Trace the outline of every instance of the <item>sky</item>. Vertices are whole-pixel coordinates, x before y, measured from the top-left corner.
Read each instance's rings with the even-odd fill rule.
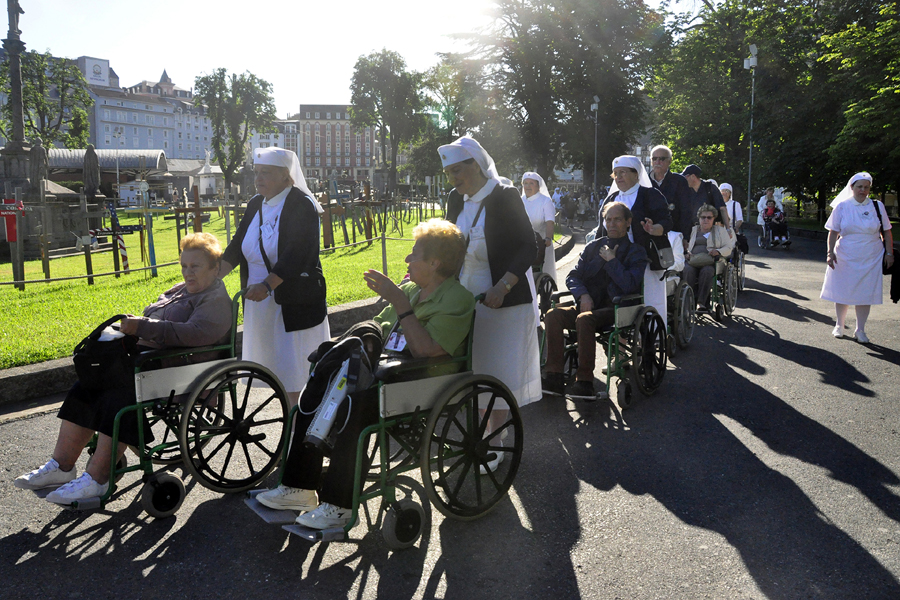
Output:
[[[144,80],[157,82],[164,69],[176,85],[185,89],[193,88],[195,77],[224,67],[230,74],[249,71],[272,84],[279,119],[297,112],[300,104],[349,104],[349,86],[357,58],[387,47],[403,56],[410,70],[422,71],[440,62],[435,53],[466,50],[463,43],[448,36],[455,33],[469,33],[491,20],[484,12],[491,4],[488,0],[454,0],[452,5],[414,0],[310,2],[275,0],[245,3],[228,0],[218,2],[159,0],[143,3],[132,0],[19,0],[25,13],[20,18],[21,38],[28,50],[49,51],[55,56],[74,59],[82,55],[108,60],[125,88]]]

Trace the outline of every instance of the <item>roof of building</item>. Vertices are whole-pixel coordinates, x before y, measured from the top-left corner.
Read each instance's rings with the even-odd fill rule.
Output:
[[[142,169],[166,172],[168,168],[167,159],[163,150],[148,149],[144,150],[127,149],[123,150],[107,149],[96,149],[97,155],[101,169],[112,170],[116,169],[118,158],[118,166],[120,170],[127,170]],[[49,169],[66,169],[83,170],[85,149],[72,149],[48,148]]]
[[[57,196],[62,195],[78,195],[78,193],[68,188],[49,180],[45,180],[45,189],[47,193],[52,194]]]

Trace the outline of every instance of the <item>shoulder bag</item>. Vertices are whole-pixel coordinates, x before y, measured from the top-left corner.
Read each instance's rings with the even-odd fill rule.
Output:
[[[273,298],[278,305],[305,305],[313,308],[320,307],[316,313],[322,313],[321,318],[317,318],[313,324],[320,323],[327,309],[325,308],[326,290],[326,282],[320,266],[316,264],[313,268],[302,272],[296,277],[286,278],[273,290]],[[265,251],[262,241],[262,205],[259,214],[259,248],[268,272],[272,272],[271,263]]]
[[[100,341],[100,337],[106,327],[126,317],[124,314],[117,314],[99,325],[74,348],[73,360],[77,376],[82,388],[94,391],[132,387],[134,383],[134,360],[138,338],[130,335],[107,341]]]
[[[882,258],[882,269],[883,275],[891,274],[893,271],[886,266],[885,259],[886,250],[884,247],[885,235],[881,216],[880,211],[877,200],[873,199],[872,201],[875,208],[877,220],[878,220],[879,228],[882,240],[882,247],[883,251]]]

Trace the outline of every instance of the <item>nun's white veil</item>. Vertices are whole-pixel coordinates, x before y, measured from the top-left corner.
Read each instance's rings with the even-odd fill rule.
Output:
[[[442,161],[442,166],[446,168],[448,166],[472,158],[476,161],[485,177],[489,179],[494,179],[499,181],[500,178],[493,160],[483,147],[474,139],[469,136],[464,136],[459,138],[450,144],[444,145],[439,147],[438,151]]]
[[[873,180],[872,176],[867,172],[859,172],[852,176],[845,187],[829,205],[833,208],[843,201],[851,199],[854,197],[852,187],[857,181],[864,180],[868,180],[871,184]]]
[[[612,165],[613,170],[620,167],[632,168],[636,170],[639,176],[639,186],[647,188],[653,188],[648,174],[642,162],[638,157],[631,155],[624,155],[618,157],[613,160]],[[608,191],[607,197],[619,190],[614,180]]]
[[[293,185],[302,191],[310,198],[318,213],[324,212],[320,204],[316,201],[314,196],[308,187],[302,171],[299,159],[293,151],[282,148],[274,147],[267,148],[259,148],[253,151],[254,160],[254,164],[275,166],[287,168],[293,181]]]
[[[535,195],[543,195],[549,198],[551,197],[547,186],[543,178],[536,172],[526,172],[522,177],[522,183],[527,179],[534,180],[538,182],[540,187],[539,192]],[[527,198],[523,189],[522,195],[523,199],[527,199]]]

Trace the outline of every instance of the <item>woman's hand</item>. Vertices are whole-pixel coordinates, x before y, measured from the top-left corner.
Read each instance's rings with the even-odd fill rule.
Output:
[[[884,262],[887,268],[890,269],[894,263],[894,256],[891,252],[891,254],[885,254],[884,258]]]
[[[120,322],[119,330],[123,333],[127,335],[137,335],[138,327],[139,322],[140,323],[141,319],[129,314],[123,319]]]
[[[407,299],[402,290],[390,279],[382,273],[373,269],[369,269],[363,275],[367,286],[374,292],[397,308],[397,303]]]
[[[258,284],[253,284],[248,287],[244,295],[245,299],[255,302],[259,302],[265,299],[269,294],[268,290],[264,284],[260,283]]]
[[[660,236],[665,233],[663,227],[659,225],[653,223],[652,219],[646,218],[640,223],[647,234],[655,236]]]
[[[505,296],[508,293],[505,285],[501,282],[498,283],[485,292],[485,298],[481,301],[486,307],[494,309],[499,308],[502,306]]]
[[[834,269],[837,263],[836,256],[832,250],[827,253],[826,263],[830,268]]]
[[[721,255],[719,251],[715,249],[710,249],[708,252],[711,256],[716,257]]]

